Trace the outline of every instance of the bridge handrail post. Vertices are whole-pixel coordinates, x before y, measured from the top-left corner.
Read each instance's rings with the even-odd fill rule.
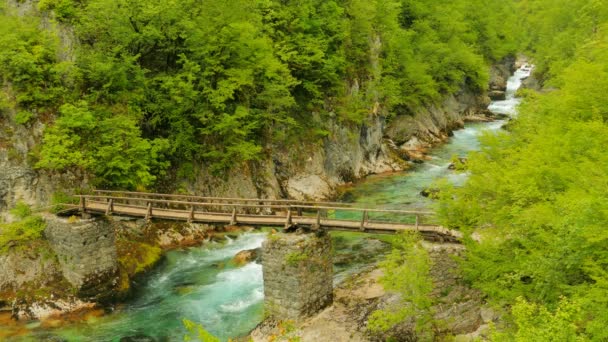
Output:
[[[147,203],[147,209],[145,219],[147,221],[151,219],[152,213],[152,204],[149,200]]]
[[[321,217],[321,210],[317,210],[316,221],[315,225],[312,227],[315,229],[320,229],[321,227],[321,221],[320,223]]]
[[[191,223],[192,223],[194,219],[194,205],[192,205],[190,209],[189,215],[188,217],[188,221],[186,222]]]
[[[85,201],[86,201],[85,197],[81,196],[80,195],[80,200],[79,204],[80,212],[82,213],[86,213],[86,205]]]
[[[368,218],[368,214],[367,210],[364,210],[363,212],[362,219],[360,225],[360,231],[365,231],[365,225],[367,222]]]
[[[290,227],[291,227],[292,223],[292,219],[291,206],[288,210],[286,215],[285,228],[286,229]]]
[[[415,219],[415,228],[417,232],[419,229],[419,214],[416,214]]]
[[[112,213],[113,209],[113,200],[111,197],[108,201],[108,204],[106,210],[105,215],[110,215]]]
[[[232,215],[231,218],[230,225],[236,225],[238,223],[237,220],[237,214],[236,207],[233,207]]]

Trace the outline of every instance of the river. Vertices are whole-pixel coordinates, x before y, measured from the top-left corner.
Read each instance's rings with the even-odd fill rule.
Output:
[[[185,331],[181,319],[187,319],[200,323],[209,331],[224,340],[246,334],[263,319],[263,289],[262,266],[256,263],[250,263],[242,267],[234,267],[228,262],[238,251],[260,247],[266,236],[262,231],[243,234],[225,243],[210,243],[200,247],[168,252],[164,263],[144,279],[144,283],[133,300],[117,308],[114,312],[101,317],[92,317],[84,321],[55,329],[41,329],[36,322],[29,325],[30,333],[24,340],[39,340],[51,336],[69,341],[182,341]],[[480,147],[478,137],[485,132],[498,130],[506,121],[501,120],[488,123],[472,123],[455,132],[447,143],[432,150],[428,161],[405,172],[371,176],[360,182],[342,196],[346,201],[390,208],[427,208],[431,200],[421,196],[419,192],[429,187],[438,179],[445,178],[457,183],[464,182],[467,173],[457,173],[448,169],[453,156],[463,157]],[[507,99],[503,101],[493,101],[489,108],[492,112],[515,115],[519,100],[513,96],[521,84],[521,78],[530,74],[520,68],[508,81]],[[338,250],[348,250],[360,249],[369,237],[332,233]],[[344,266],[337,266],[335,281],[339,282],[348,273],[362,266],[360,262]]]

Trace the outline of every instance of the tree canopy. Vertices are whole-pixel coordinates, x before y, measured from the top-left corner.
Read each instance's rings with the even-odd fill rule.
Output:
[[[608,194],[608,101],[605,95],[608,91],[608,4],[602,1],[552,1],[531,0],[518,3],[523,12],[522,27],[526,27],[524,44],[538,65],[536,75],[543,80],[548,90],[543,93],[527,92],[518,117],[505,132],[484,136],[482,150],[469,158],[470,178],[464,187],[445,192],[440,208],[447,224],[476,234],[479,238],[467,240],[468,255],[463,262],[463,270],[471,283],[485,292],[493,302],[509,307],[513,305],[513,329],[506,339],[523,341],[533,335],[537,341],[582,340],[602,341],[607,339],[608,314]]]
[[[267,0],[203,1],[181,0],[163,1],[123,0],[40,0],[37,5],[40,15],[19,15],[7,5],[1,11],[0,40],[11,49],[0,51],[0,75],[16,95],[9,107],[20,113],[14,121],[26,125],[34,119],[43,117],[48,127],[36,166],[56,170],[79,168],[93,175],[99,185],[118,188],[151,187],[168,173],[198,163],[217,172],[265,157],[286,138],[308,130],[324,132],[324,121],[334,118],[348,125],[361,125],[377,107],[384,116],[407,115],[420,106],[431,104],[462,88],[485,89],[487,81],[487,64],[515,51],[511,31],[500,22],[513,14],[511,2],[402,0],[314,0],[292,1]],[[42,29],[41,16],[46,17],[52,29]],[[313,114],[321,115],[321,122],[310,122]]]

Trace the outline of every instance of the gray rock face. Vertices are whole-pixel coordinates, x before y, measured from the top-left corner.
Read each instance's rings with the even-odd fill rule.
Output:
[[[47,219],[47,227],[45,231],[45,235],[58,257],[64,277],[79,291],[79,296],[87,298],[104,295],[104,290],[110,290],[115,283],[118,266],[114,229],[106,219],[79,220],[72,223],[64,219],[52,217]]]
[[[331,254],[331,238],[326,234],[319,236],[315,234],[306,234],[298,235],[294,233],[276,233],[263,243],[262,250],[262,255],[265,301],[266,310],[273,316],[282,319],[298,319],[315,314],[332,303],[333,297],[333,270]]]
[[[0,256],[0,291],[16,291],[22,288],[27,284],[35,284],[41,287],[47,285],[61,277],[61,271],[60,266],[57,261],[53,256],[48,256],[40,252],[44,248],[36,249],[24,249],[22,250],[12,249],[7,253]]]
[[[519,65],[522,62],[517,60],[513,57],[507,57],[500,63],[494,64],[490,69],[489,91],[506,91],[507,85],[507,80]]]
[[[505,91],[497,90],[493,90],[491,91],[490,91],[488,95],[489,95],[490,99],[497,101],[505,100],[506,98],[506,93]]]

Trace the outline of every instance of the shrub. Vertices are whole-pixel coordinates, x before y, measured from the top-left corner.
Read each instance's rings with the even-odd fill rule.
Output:
[[[11,247],[22,246],[31,241],[42,238],[42,234],[46,226],[45,222],[40,216],[29,216],[17,222],[5,224],[0,224],[0,231],[2,232],[0,235],[0,254],[6,253]]]

